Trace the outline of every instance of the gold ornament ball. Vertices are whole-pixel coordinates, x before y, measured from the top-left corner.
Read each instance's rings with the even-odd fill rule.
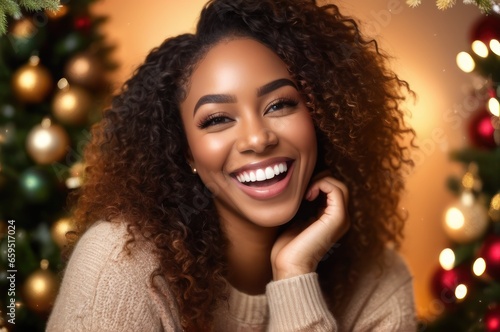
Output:
[[[473,241],[477,239],[484,234],[488,226],[488,211],[482,203],[476,200],[470,199],[462,199],[448,207],[446,211],[443,224],[444,229],[449,238],[455,242],[463,244]]]
[[[46,10],[45,12],[46,14],[50,19],[57,20],[62,17],[63,17],[67,14],[69,10],[68,6],[64,5],[60,5],[58,9],[59,10]]]
[[[54,273],[47,269],[38,269],[27,278],[23,287],[23,296],[27,307],[32,310],[39,313],[48,313],[52,307],[58,291],[58,279]]]
[[[52,103],[52,111],[56,119],[66,124],[73,125],[80,125],[85,123],[88,117],[89,110],[91,106],[91,97],[84,89],[72,86],[74,87],[67,87],[60,90],[55,96]]]
[[[500,193],[496,193],[498,194],[494,195],[490,203],[489,211],[489,215],[493,222],[500,222]]]
[[[65,217],[56,221],[52,226],[51,230],[51,234],[53,239],[60,248],[62,248],[68,244],[68,239],[67,241],[66,235],[67,233],[75,230],[75,226],[73,220],[69,218]]]
[[[70,143],[69,137],[65,130],[61,126],[54,124],[48,124],[43,121],[41,125],[36,125],[28,134],[26,142],[26,148],[29,155],[37,164],[46,165],[61,160],[66,154],[67,149]]]
[[[38,29],[36,27],[32,22],[31,20],[26,17],[14,22],[12,26],[11,31],[12,35],[17,38],[30,38],[34,35],[35,35]]]
[[[42,102],[52,89],[52,79],[49,71],[44,67],[40,65],[28,64],[19,68],[14,74],[12,79],[13,89],[14,93],[19,100],[26,103],[37,103]]]
[[[66,76],[71,83],[76,83],[84,86],[91,87],[98,85],[102,77],[103,73],[102,67],[98,59],[90,54],[83,53],[73,57],[73,58],[69,60],[65,68],[65,72]]]

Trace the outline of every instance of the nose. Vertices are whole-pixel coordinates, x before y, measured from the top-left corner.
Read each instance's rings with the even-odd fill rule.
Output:
[[[268,148],[277,144],[278,142],[278,137],[276,133],[268,126],[263,123],[265,121],[252,120],[247,123],[241,125],[241,134],[236,144],[237,150],[240,152],[245,152],[252,151],[258,153],[262,153]]]

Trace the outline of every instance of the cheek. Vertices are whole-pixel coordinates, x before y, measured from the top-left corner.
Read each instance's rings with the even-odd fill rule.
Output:
[[[227,135],[208,135],[204,136],[196,137],[188,140],[192,155],[200,176],[210,176],[214,172],[220,172],[226,165],[227,157],[231,148],[231,142]]]
[[[298,114],[294,117],[281,123],[277,122],[276,126],[282,127],[281,131],[294,146],[299,150],[303,152],[306,152],[312,156],[315,162],[317,146],[315,127],[312,120],[307,110]]]

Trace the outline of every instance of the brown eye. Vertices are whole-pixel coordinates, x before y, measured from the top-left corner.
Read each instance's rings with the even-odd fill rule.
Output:
[[[201,122],[198,126],[200,129],[204,129],[209,127],[227,123],[232,122],[233,120],[226,116],[221,114],[211,114]]]
[[[293,109],[298,105],[298,101],[291,99],[282,98],[275,101],[269,106],[266,112],[266,113],[270,113],[286,109]]]

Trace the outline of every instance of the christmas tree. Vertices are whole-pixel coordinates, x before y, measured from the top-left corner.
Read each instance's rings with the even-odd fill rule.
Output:
[[[458,53],[457,62],[460,69],[470,74],[476,80],[470,96],[477,101],[478,108],[460,119],[467,119],[468,128],[469,146],[451,153],[451,159],[464,165],[464,172],[458,176],[449,178],[448,186],[457,196],[456,201],[444,211],[443,226],[451,245],[442,251],[430,285],[435,299],[429,321],[421,321],[421,331],[500,331],[500,128],[499,117],[500,103],[500,15],[496,12],[498,8],[494,7],[492,12],[481,16],[471,29],[471,50]]]
[[[61,251],[68,241],[66,236],[72,229],[70,210],[67,203],[68,195],[80,186],[83,172],[82,151],[90,136],[90,126],[98,120],[110,94],[110,85],[106,74],[117,66],[110,57],[114,47],[109,45],[100,30],[107,17],[94,16],[89,9],[95,0],[73,0],[69,1],[39,0],[8,1],[0,0],[0,25],[6,32],[0,34],[0,311],[0,331],[43,331],[57,292],[62,268]]]

